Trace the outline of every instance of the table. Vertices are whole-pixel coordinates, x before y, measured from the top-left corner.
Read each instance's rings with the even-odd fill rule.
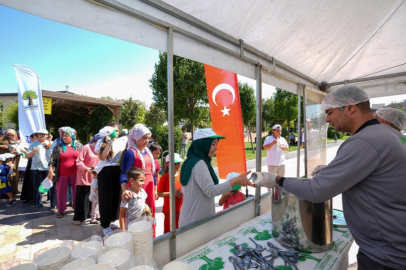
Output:
[[[271,242],[275,245],[282,248],[278,242],[272,237],[272,215],[270,211],[249,221],[211,241],[187,254],[175,260],[180,261],[191,265],[194,269],[207,270],[234,269],[233,265],[229,262],[229,258],[235,250],[232,244],[246,244],[254,248],[254,244],[249,239],[249,237],[253,238],[257,243],[263,246],[267,246],[266,242]],[[296,265],[300,270],[309,269],[332,270],[343,270],[348,268],[348,252],[354,240],[348,228],[334,228],[333,235],[333,244],[329,251],[321,253],[306,253],[306,257],[304,261],[299,261]],[[284,269],[284,262],[281,258],[277,258],[274,262],[275,269]],[[263,255],[267,254],[264,250]]]

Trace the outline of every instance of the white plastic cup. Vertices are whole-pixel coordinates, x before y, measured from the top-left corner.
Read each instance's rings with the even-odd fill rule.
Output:
[[[182,262],[177,261],[173,261],[164,266],[163,270],[193,270],[194,268],[192,266]]]

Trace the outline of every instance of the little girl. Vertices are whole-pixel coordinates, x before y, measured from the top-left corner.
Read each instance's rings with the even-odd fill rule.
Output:
[[[241,187],[241,185],[234,185],[233,190],[222,195],[222,196],[219,201],[220,206],[224,204],[223,210],[228,208],[245,200],[246,200],[246,196],[241,192],[239,191]],[[227,181],[229,181],[234,178],[239,176],[239,174],[237,173],[229,173],[227,176]]]
[[[151,213],[151,210],[145,202],[147,197],[147,193],[142,188],[145,178],[145,172],[137,167],[132,167],[127,173],[127,178],[130,186],[129,189],[132,193],[132,197],[128,202],[122,201],[120,206],[119,221],[121,229],[124,231],[128,228],[128,224],[135,220],[139,218],[143,215],[147,213]]]
[[[165,157],[166,164],[166,168],[165,173],[160,179],[158,186],[158,197],[164,197],[164,202],[162,212],[165,215],[164,220],[164,233],[170,232],[170,209],[169,211],[170,203],[169,199],[170,195],[169,172],[169,155]],[[178,223],[181,209],[183,201],[183,194],[181,190],[182,186],[180,182],[180,162],[183,160],[178,153],[174,153],[175,181],[175,201],[176,223],[176,228],[178,228]]]
[[[150,150],[154,158],[155,166],[155,172],[153,176],[154,178],[154,185],[155,199],[158,200],[157,188],[158,182],[159,172],[161,169],[158,158],[161,154],[162,150],[162,148],[159,144],[155,143],[149,146],[149,150]]]
[[[98,224],[97,218],[98,219],[99,218],[98,199],[98,188],[97,177],[97,173],[93,171],[92,173],[93,175],[90,192],[89,199],[90,200],[92,204],[92,208],[91,215],[90,224]]]
[[[9,198],[9,202],[6,206],[11,206],[17,203],[15,198],[13,197],[12,192],[12,188],[10,184],[11,172],[9,165],[7,165],[6,160],[6,155],[2,154],[0,157],[0,194],[6,194]]]

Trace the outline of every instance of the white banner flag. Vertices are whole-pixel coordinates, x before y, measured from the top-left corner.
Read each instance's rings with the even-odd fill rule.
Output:
[[[37,132],[40,129],[44,129],[46,128],[43,108],[42,93],[40,85],[40,80],[36,72],[29,67],[20,65],[13,65],[16,75],[18,87],[18,119],[21,139],[29,142],[29,136],[33,133]]]

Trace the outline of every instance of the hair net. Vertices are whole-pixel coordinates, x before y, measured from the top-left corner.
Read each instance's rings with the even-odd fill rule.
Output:
[[[381,108],[376,111],[377,116],[382,119],[394,125],[400,129],[401,130],[406,129],[406,112],[403,111],[398,109],[392,108]]]
[[[348,85],[340,88],[329,93],[324,99],[321,105],[322,112],[332,108],[337,108],[346,106],[353,105],[368,101],[369,97],[366,92],[362,89],[356,86],[352,85]]]

